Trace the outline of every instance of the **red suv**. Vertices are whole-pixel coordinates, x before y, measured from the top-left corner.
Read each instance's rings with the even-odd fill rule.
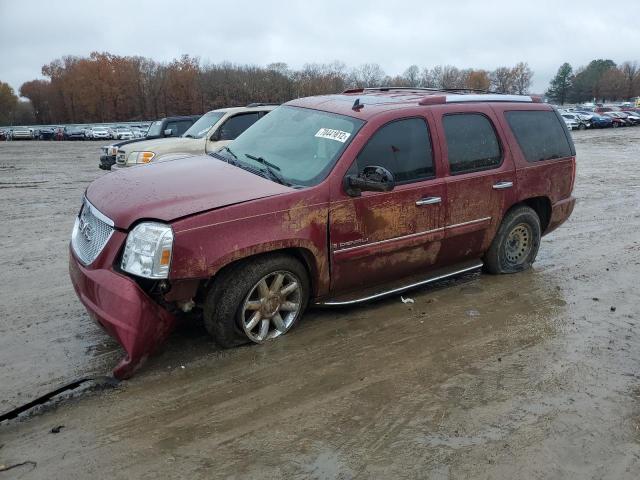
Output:
[[[88,188],[72,234],[69,272],[78,296],[95,320],[120,342],[128,354],[113,371],[117,378],[127,378],[167,336],[178,318],[201,313],[207,328],[221,346],[228,347],[250,342],[261,343],[284,334],[296,324],[309,304],[335,306],[367,301],[482,267],[489,273],[514,273],[528,268],[536,258],[541,238],[567,220],[574,207],[575,150],[570,134],[557,111],[533,97],[409,89],[378,88],[294,100],[278,108],[244,132],[232,144],[215,153],[130,168],[97,178]]]

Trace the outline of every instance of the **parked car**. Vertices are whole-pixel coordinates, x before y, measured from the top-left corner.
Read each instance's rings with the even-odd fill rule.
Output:
[[[562,112],[561,114],[566,123],[570,130],[578,129],[581,130],[585,130],[588,126],[587,122],[583,121],[577,114]]]
[[[153,140],[137,143],[130,147],[119,148],[115,168],[123,168],[159,160],[170,155],[191,155],[208,153],[220,148],[233,140],[250,126],[276,107],[270,104],[252,104],[244,107],[225,108],[211,111],[205,114],[178,138],[159,140]],[[173,132],[168,129],[164,133],[169,135]]]
[[[617,112],[611,112],[611,115],[615,115],[615,116],[624,120],[627,122],[628,126],[633,126],[637,125],[640,121],[640,117],[637,116],[633,114],[633,112],[624,111],[621,111]]]
[[[84,140],[86,139],[84,130],[80,127],[74,126],[65,126],[63,129],[64,140]]]
[[[38,139],[41,140],[53,140],[55,137],[55,129],[52,127],[43,127],[39,129],[38,134]]]
[[[31,140],[34,138],[34,134],[33,129],[26,127],[14,127],[11,132],[11,140]]]
[[[589,121],[592,128],[608,128],[613,126],[613,122],[611,118],[606,116],[593,113],[581,112],[577,112],[581,114],[589,115]]]
[[[611,118],[612,122],[613,122],[612,126],[615,128],[620,127],[625,127],[631,125],[629,124],[631,123],[624,119],[617,116],[616,113],[618,112],[608,111],[610,112],[605,112],[601,115]]]
[[[105,127],[94,127],[92,130],[92,139],[96,140],[103,139],[108,139],[110,138],[110,134],[109,130]]]
[[[129,140],[134,138],[132,131],[128,128],[120,127],[116,129],[116,135],[117,139],[124,140]]]
[[[10,129],[1,129],[0,127],[0,141],[4,141],[8,139],[10,135],[9,130]]]
[[[202,314],[206,328],[223,347],[274,340],[296,326],[308,304],[339,306],[358,304],[480,268],[495,274],[527,270],[536,259],[541,237],[555,229],[571,215],[575,201],[572,195],[576,168],[574,144],[561,116],[550,106],[528,96],[459,94],[423,90],[357,89],[340,94],[297,99],[275,109],[218,152],[172,161],[166,161],[102,176],[89,185],[73,230],[70,248],[70,276],[76,292],[93,318],[121,343],[127,354],[113,372],[118,379],[130,376],[170,333],[178,315]]]
[[[99,168],[106,170],[111,170],[111,168],[116,162],[116,158],[117,152],[119,147],[144,140],[180,136],[200,118],[199,114],[192,116],[184,116],[168,117],[155,121],[146,131],[146,136],[141,139],[133,139],[119,142],[108,145],[102,147],[99,165]]]

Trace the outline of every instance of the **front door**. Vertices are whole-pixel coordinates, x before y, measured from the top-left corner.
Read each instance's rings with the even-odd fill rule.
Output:
[[[329,214],[332,267],[332,292],[340,293],[356,290],[397,279],[428,268],[436,262],[439,252],[445,214],[446,192],[444,180],[436,178],[433,152],[429,129],[426,120],[421,116],[393,121],[384,125],[374,133],[355,159],[348,173],[353,174],[361,172],[366,166],[382,166],[394,175],[396,186],[391,192],[364,192],[358,197],[350,197],[343,190],[332,201]]]

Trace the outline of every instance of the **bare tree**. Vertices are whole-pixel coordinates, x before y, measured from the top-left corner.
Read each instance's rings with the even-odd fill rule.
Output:
[[[532,81],[533,73],[526,62],[519,62],[512,70],[513,92],[522,95],[529,93],[529,89]]]
[[[506,67],[499,67],[493,71],[490,76],[492,85],[494,89],[498,92],[503,93],[512,93],[514,89],[513,69]]]

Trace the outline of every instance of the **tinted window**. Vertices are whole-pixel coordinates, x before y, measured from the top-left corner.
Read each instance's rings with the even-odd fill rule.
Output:
[[[242,114],[232,117],[223,124],[220,130],[220,140],[233,140],[242,133],[250,126],[258,120],[259,116],[259,112],[254,113]]]
[[[359,174],[367,166],[381,166],[387,169],[394,175],[396,182],[409,182],[434,176],[433,158],[428,128],[424,120],[413,118],[393,122],[384,126],[373,135],[356,159]]]
[[[572,150],[564,129],[554,111],[512,111],[505,114],[509,124],[527,161],[531,162],[571,156]]]
[[[497,167],[501,162],[501,155],[500,146],[494,129],[488,118],[481,114],[455,114],[445,116],[443,120],[448,152],[448,158],[451,174],[455,174],[483,170]]]
[[[171,129],[172,131],[171,136],[182,136],[191,126],[193,122],[186,120],[181,120],[179,121],[175,121],[167,122],[166,129]]]

